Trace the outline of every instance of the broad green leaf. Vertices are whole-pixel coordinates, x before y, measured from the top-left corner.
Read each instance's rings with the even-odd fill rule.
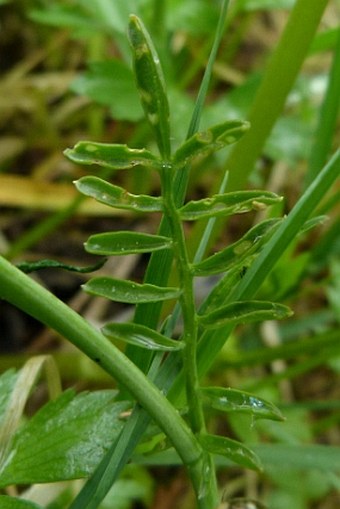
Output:
[[[78,94],[87,96],[97,103],[109,107],[112,117],[116,120],[128,120],[134,122],[138,121],[143,117],[143,113],[138,96],[132,71],[128,65],[120,60],[112,59],[106,61],[90,62],[87,70],[72,82],[70,88]]]
[[[166,92],[164,79],[158,56],[155,49],[152,41],[145,27],[140,19],[136,15],[131,15],[128,30],[129,40],[132,48],[134,65],[134,70],[142,105],[149,123],[155,134],[160,153],[164,159],[168,159],[170,155],[170,137],[169,106]]]
[[[55,1],[41,4],[41,8],[29,8],[29,17],[38,23],[42,23],[60,28],[65,28],[69,29],[70,36],[78,38],[85,38],[88,42],[91,38],[105,35],[111,38],[116,35],[115,44],[120,42],[120,35],[124,36],[125,40],[126,23],[129,13],[134,12],[138,14],[145,4],[147,0],[129,0],[116,0],[113,2],[110,0],[94,0],[89,3],[85,0],[75,0],[77,1],[67,3]]]
[[[219,252],[211,256],[199,263],[194,265],[193,268],[195,275],[202,276],[223,272],[229,269],[235,264],[238,266],[242,264],[247,258],[257,252],[261,248],[274,232],[282,220],[275,218],[263,221],[252,228],[238,241]]]
[[[196,201],[190,201],[179,210],[182,220],[189,220],[205,219],[210,217],[225,216],[247,212],[253,210],[260,210],[266,206],[275,204],[283,200],[279,196],[273,193],[264,191],[241,191],[232,193],[218,194],[208,198]]]
[[[163,209],[163,203],[162,198],[143,195],[136,195],[128,193],[127,191],[119,186],[113,185],[97,177],[91,176],[86,176],[75,182],[77,189],[84,195],[94,198],[99,202],[114,208],[131,210],[139,212],[161,212]]]
[[[160,164],[156,156],[147,150],[131,148],[123,144],[110,144],[87,141],[82,141],[77,143],[73,149],[66,149],[64,152],[65,156],[75,163],[87,165],[97,165],[108,168],[117,170],[130,169],[140,165],[144,165],[159,168]]]
[[[244,467],[256,470],[261,470],[262,468],[259,458],[247,447],[237,441],[225,437],[207,434],[201,436],[199,440],[203,448],[210,453],[227,457],[230,460]]]
[[[275,320],[287,318],[292,315],[292,311],[287,306],[277,303],[262,301],[239,301],[228,304],[199,317],[201,325],[208,328],[217,328],[229,324],[242,324],[266,320]]]
[[[91,279],[91,280],[82,286],[87,293],[107,298],[114,301],[135,304],[139,303],[154,302],[178,298],[181,293],[180,289],[169,287],[161,287],[149,284],[139,284],[132,281],[115,279],[110,277],[99,277]]]
[[[15,484],[25,484],[51,482],[86,477],[92,472],[112,442],[118,435],[122,427],[119,415],[128,408],[125,402],[115,402],[116,391],[100,391],[75,395],[74,391],[68,390],[55,400],[51,401],[44,406],[28,421],[17,431],[13,439],[11,450],[0,474],[0,487]]]
[[[52,356],[48,355],[40,355],[29,358],[19,372],[6,404],[0,428],[0,472],[7,463],[13,443],[13,439],[20,425],[28,399],[41,374],[45,371],[48,393],[50,398],[55,399],[61,393],[61,384],[58,369]]]
[[[261,419],[261,418],[281,421],[285,419],[278,408],[270,402],[252,394],[235,389],[216,387],[201,388],[202,395],[207,398],[211,407],[217,410],[225,412],[240,412],[253,415],[257,419]]]
[[[0,495],[0,505],[1,509],[44,509],[39,505],[38,505],[30,501],[26,500],[16,497],[12,497],[4,495]]]
[[[35,262],[21,262],[16,265],[19,269],[26,273],[29,273],[38,270],[49,268],[59,268],[73,272],[82,273],[86,273],[93,272],[99,269],[107,262],[106,258],[96,264],[89,266],[83,267],[79,267],[63,263],[56,260],[52,260],[46,259]]]
[[[119,340],[151,350],[166,351],[173,351],[182,349],[184,346],[183,342],[170,339],[145,326],[131,323],[109,323],[102,328],[102,331],[105,336],[112,340]]]
[[[170,238],[161,236],[153,235],[127,231],[123,231],[119,232],[108,232],[91,236],[85,244],[86,250],[91,253],[105,255],[123,255],[130,254],[151,252],[172,247],[171,246],[172,242]]]
[[[179,147],[175,153],[173,159],[174,163],[180,165],[188,162],[195,157],[208,154],[221,149],[226,146],[236,142],[249,128],[249,123],[244,121],[234,120],[230,120],[214,126],[206,131],[196,133]]]

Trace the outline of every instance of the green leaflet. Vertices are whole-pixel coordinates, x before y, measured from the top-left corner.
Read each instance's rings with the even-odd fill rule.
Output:
[[[134,195],[129,193],[124,189],[118,186],[113,185],[97,177],[90,176],[86,176],[75,182],[77,189],[83,194],[93,198],[99,202],[112,207],[120,209],[126,209],[141,212],[161,212],[163,209],[163,198],[144,195]]]
[[[312,217],[311,219],[307,220],[301,228],[299,232],[300,235],[305,233],[314,228],[323,224],[328,220],[328,216],[324,215],[320,215],[318,216]]]
[[[283,219],[274,218],[263,221],[252,228],[238,241],[219,252],[211,256],[199,263],[194,265],[193,268],[195,275],[203,276],[220,273],[225,271],[235,264],[238,266],[242,264],[247,258],[255,253],[261,248],[274,232]]]
[[[169,159],[170,155],[170,137],[169,106],[165,88],[165,84],[160,62],[152,41],[142,21],[136,15],[131,15],[128,30],[128,34],[133,54],[134,66],[134,70],[142,105],[149,123],[155,134],[158,147],[163,159]]]
[[[119,231],[117,232],[108,232],[91,236],[85,244],[85,249],[91,253],[105,255],[121,255],[151,252],[171,247],[172,243],[171,238],[160,236],[127,231]]]
[[[240,191],[238,192],[219,194],[215,195],[210,198],[203,199],[196,201],[190,201],[179,210],[182,220],[190,220],[205,219],[211,217],[225,216],[235,214],[244,213],[253,210],[258,210],[266,206],[276,204],[283,199],[274,193],[263,191]]]
[[[216,284],[203,302],[200,308],[200,313],[203,314],[215,309],[223,302],[227,301],[228,297],[240,281],[244,276],[258,254],[256,253],[246,258],[246,260],[242,260],[239,264],[235,261],[232,265]]]
[[[283,319],[292,315],[292,311],[287,306],[277,303],[262,301],[257,301],[241,301],[228,304],[199,317],[201,325],[208,328],[217,328],[229,324],[241,324],[254,322],[258,321]]]
[[[4,495],[0,495],[0,505],[1,509],[43,509],[42,506],[36,504],[30,501],[15,497],[12,497]]]
[[[177,288],[165,287],[161,287],[149,284],[139,284],[132,281],[115,279],[110,277],[98,277],[92,279],[81,287],[88,293],[98,296],[104,297],[117,302],[121,302],[133,304],[150,302],[154,302],[177,298],[181,295],[181,290]]]
[[[97,165],[108,168],[117,170],[130,169],[140,165],[146,165],[157,169],[161,166],[158,158],[146,149],[136,149],[130,148],[126,145],[122,144],[110,144],[87,141],[82,141],[77,143],[73,149],[66,149],[64,152],[65,156],[75,163],[87,165]]]
[[[253,415],[257,419],[262,419],[260,418],[283,421],[284,417],[278,408],[270,402],[252,394],[242,391],[228,388],[214,387],[201,388],[201,393],[208,401],[211,407],[222,412],[240,412]]]
[[[239,442],[228,438],[209,434],[200,436],[199,440],[203,448],[212,454],[222,455],[226,457],[230,460],[244,467],[256,470],[261,470],[262,468],[259,458],[248,448]]]
[[[187,163],[195,157],[208,154],[221,149],[237,141],[249,128],[249,123],[244,121],[236,120],[230,120],[216,125],[203,132],[196,133],[181,145],[174,154],[173,160],[174,164],[180,165]]]
[[[63,263],[56,260],[52,260],[46,259],[35,262],[21,262],[16,265],[19,269],[26,273],[29,273],[34,271],[43,269],[48,268],[59,268],[73,272],[82,273],[86,273],[93,272],[99,269],[104,265],[107,259],[105,258],[96,264],[89,266],[83,267],[79,267]]]
[[[122,427],[123,423],[120,418],[121,413],[127,409],[127,402],[115,402],[117,391],[97,391],[89,393],[85,392],[76,395],[73,390],[67,390],[61,396],[45,405],[29,420],[20,427],[15,434],[7,460],[4,464],[0,473],[0,486],[4,487],[13,484],[25,484],[51,482],[87,477],[95,468],[105,452],[118,435]]]
[[[112,340],[119,340],[151,350],[166,351],[174,351],[182,349],[185,346],[182,342],[170,339],[145,326],[132,323],[109,323],[102,328],[102,331],[105,336]]]

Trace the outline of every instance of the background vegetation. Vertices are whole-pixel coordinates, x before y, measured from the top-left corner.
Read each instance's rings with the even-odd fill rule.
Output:
[[[74,165],[62,153],[81,139],[154,148],[152,133],[145,122],[131,71],[131,58],[126,33],[129,13],[140,14],[151,33],[161,57],[170,98],[173,148],[177,147],[185,137],[216,30],[220,3],[203,0],[166,0],[65,1],[11,0],[0,2],[1,29],[0,132],[0,253],[14,263],[50,258],[74,266],[88,266],[98,261],[82,249],[89,234],[121,229],[156,232],[160,216],[118,212],[79,195],[72,182],[87,174],[86,168]],[[208,427],[251,445],[265,464],[262,475],[220,461],[219,478],[226,500],[236,496],[260,500],[271,509],[333,509],[339,505],[340,335],[340,259],[339,188],[336,184],[324,197],[314,214],[316,226],[297,237],[281,258],[260,290],[260,298],[282,302],[292,308],[295,316],[283,322],[268,322],[236,328],[219,354],[204,382],[248,390],[274,402],[285,416],[285,422],[256,420],[250,415],[232,414],[226,419],[211,411]],[[284,196],[284,201],[270,209],[271,218],[288,213],[339,144],[338,118],[340,79],[340,1],[236,0],[230,3],[225,32],[213,70],[213,76],[201,123],[202,128],[234,118],[251,120],[252,130],[236,146],[195,162],[188,187],[188,198],[197,199],[217,192],[226,169],[229,173],[228,190],[255,188],[270,190]],[[5,395],[16,382],[18,374],[7,369],[25,366],[21,374],[26,391],[22,401],[23,419],[31,423],[32,443],[23,437],[27,449],[12,467],[17,473],[28,453],[35,450],[40,421],[30,419],[45,402],[59,390],[54,366],[47,367],[47,380],[35,381],[48,360],[46,354],[53,353],[63,389],[91,390],[77,398],[67,391],[59,404],[79,418],[79,429],[90,438],[96,422],[98,436],[107,435],[103,448],[107,450],[117,431],[106,424],[126,411],[125,403],[113,404],[111,391],[94,398],[98,389],[112,389],[112,380],[85,356],[58,335],[5,302],[0,301],[1,387]],[[146,439],[138,448],[135,462],[128,466],[100,508],[188,508],[194,506],[185,475],[174,455],[141,456],[155,445]],[[88,279],[88,275],[48,268],[33,276],[95,326],[130,318],[130,307],[86,295],[79,287]],[[18,488],[4,488],[3,494],[18,495],[52,509],[67,508],[82,484],[80,480],[35,486],[24,475],[16,481]],[[215,225],[210,251],[234,242],[261,219],[262,211],[237,216]],[[158,194],[160,183],[150,170],[118,173],[111,180],[137,194]],[[148,258],[135,255],[110,259],[102,270],[118,278],[142,279]],[[87,474],[92,472],[103,453],[103,449],[78,450],[79,470],[86,463]],[[185,232],[193,254],[203,234],[201,223]],[[210,279],[199,279],[198,294],[207,295]],[[37,362],[26,363],[34,355],[40,355]]]

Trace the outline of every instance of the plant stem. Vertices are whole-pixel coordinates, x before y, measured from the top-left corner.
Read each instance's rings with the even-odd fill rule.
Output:
[[[55,330],[70,341],[89,357],[96,362],[108,373],[126,387],[170,439],[188,469],[191,480],[197,496],[199,509],[213,509],[216,504],[216,491],[202,490],[202,480],[206,467],[206,458],[198,441],[185,422],[171,404],[131,361],[101,334],[79,315],[56,297],[28,276],[0,256],[0,298],[4,299]]]
[[[184,370],[186,374],[186,386],[187,402],[189,409],[189,416],[193,432],[198,434],[205,431],[205,423],[201,404],[197,396],[199,387],[199,382],[197,370],[196,356],[198,328],[194,297],[193,284],[193,279],[188,256],[182,223],[175,202],[173,181],[174,181],[175,168],[170,165],[165,165],[162,172],[162,193],[164,201],[165,212],[169,222],[174,243],[174,257],[176,261],[179,274],[180,285],[183,291],[181,295],[180,300],[183,318],[183,340],[185,344],[183,355]]]
[[[168,219],[174,243],[174,256],[178,268],[180,284],[183,291],[180,298],[180,302],[183,319],[183,331],[182,340],[185,344],[183,355],[183,365],[185,376],[186,397],[188,409],[188,414],[192,431],[198,436],[205,433],[206,429],[202,404],[198,395],[200,386],[197,362],[198,324],[194,297],[193,278],[186,245],[182,222],[175,202],[174,183],[175,168],[169,164],[165,164],[161,174],[162,188],[162,195],[164,200],[165,214]],[[202,486],[201,493],[209,493],[216,501],[218,493],[215,467],[212,456],[208,452],[205,456],[205,469],[202,473]]]

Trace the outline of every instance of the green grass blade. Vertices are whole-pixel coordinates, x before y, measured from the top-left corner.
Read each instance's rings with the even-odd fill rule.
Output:
[[[195,106],[187,134],[187,139],[191,137],[198,129],[204,104],[208,90],[214,63],[216,59],[217,52],[223,35],[226,16],[229,3],[229,0],[223,0],[221,8],[221,12],[216,30],[215,37],[204,75],[197,98]]]
[[[328,0],[321,0],[314,2],[312,8],[310,0],[297,0],[278,45],[270,60],[261,85],[256,96],[248,119],[251,125],[251,129],[235,147],[231,153],[227,163],[231,171],[228,185],[228,189],[239,189],[243,187],[257,160],[260,155],[271,130],[282,111],[288,94],[292,87],[304,60],[307,54],[323,13],[328,3]]]
[[[325,163],[330,152],[337,121],[340,104],[340,96],[339,92],[340,88],[340,31],[339,29],[332,67],[330,72],[328,85],[326,93],[320,112],[318,125],[315,134],[310,157],[308,171],[305,177],[305,182],[307,186],[311,183]]]
[[[132,413],[121,434],[106,454],[93,475],[86,483],[69,509],[95,509],[104,498],[125,465],[129,460],[135,448],[138,444],[151,420],[150,416],[137,405]],[[169,369],[163,370],[156,378],[155,382],[157,386],[161,386],[163,391],[168,390],[169,382],[174,376]],[[148,374],[150,379],[153,380],[163,358],[163,354],[157,354],[154,359]]]
[[[144,412],[139,412],[136,416],[136,409],[127,423],[118,439],[113,443],[110,449],[104,457],[94,473],[84,486],[72,503],[69,509],[96,509],[102,501],[117,478],[123,467],[129,461],[134,449],[138,444],[140,437],[134,433],[135,422],[138,418],[140,429],[144,432],[150,420],[149,416]],[[127,441],[125,437],[129,437]]]
[[[239,300],[252,298],[289,245],[295,238],[302,226],[340,174],[340,150],[338,150],[324,168],[317,178],[306,191],[272,237],[268,243],[253,264],[249,269],[231,297],[232,300]],[[199,345],[199,351],[198,358],[200,373],[205,373],[222,347],[232,328],[227,326],[225,329],[221,329],[213,334],[209,333],[204,334],[202,340]]]
[[[340,149],[333,156],[314,181],[305,192],[270,240],[265,248],[243,279],[238,288],[235,296],[244,299],[254,295],[262,282],[278,260],[290,243],[296,236],[301,228],[329,190],[340,174]]]

